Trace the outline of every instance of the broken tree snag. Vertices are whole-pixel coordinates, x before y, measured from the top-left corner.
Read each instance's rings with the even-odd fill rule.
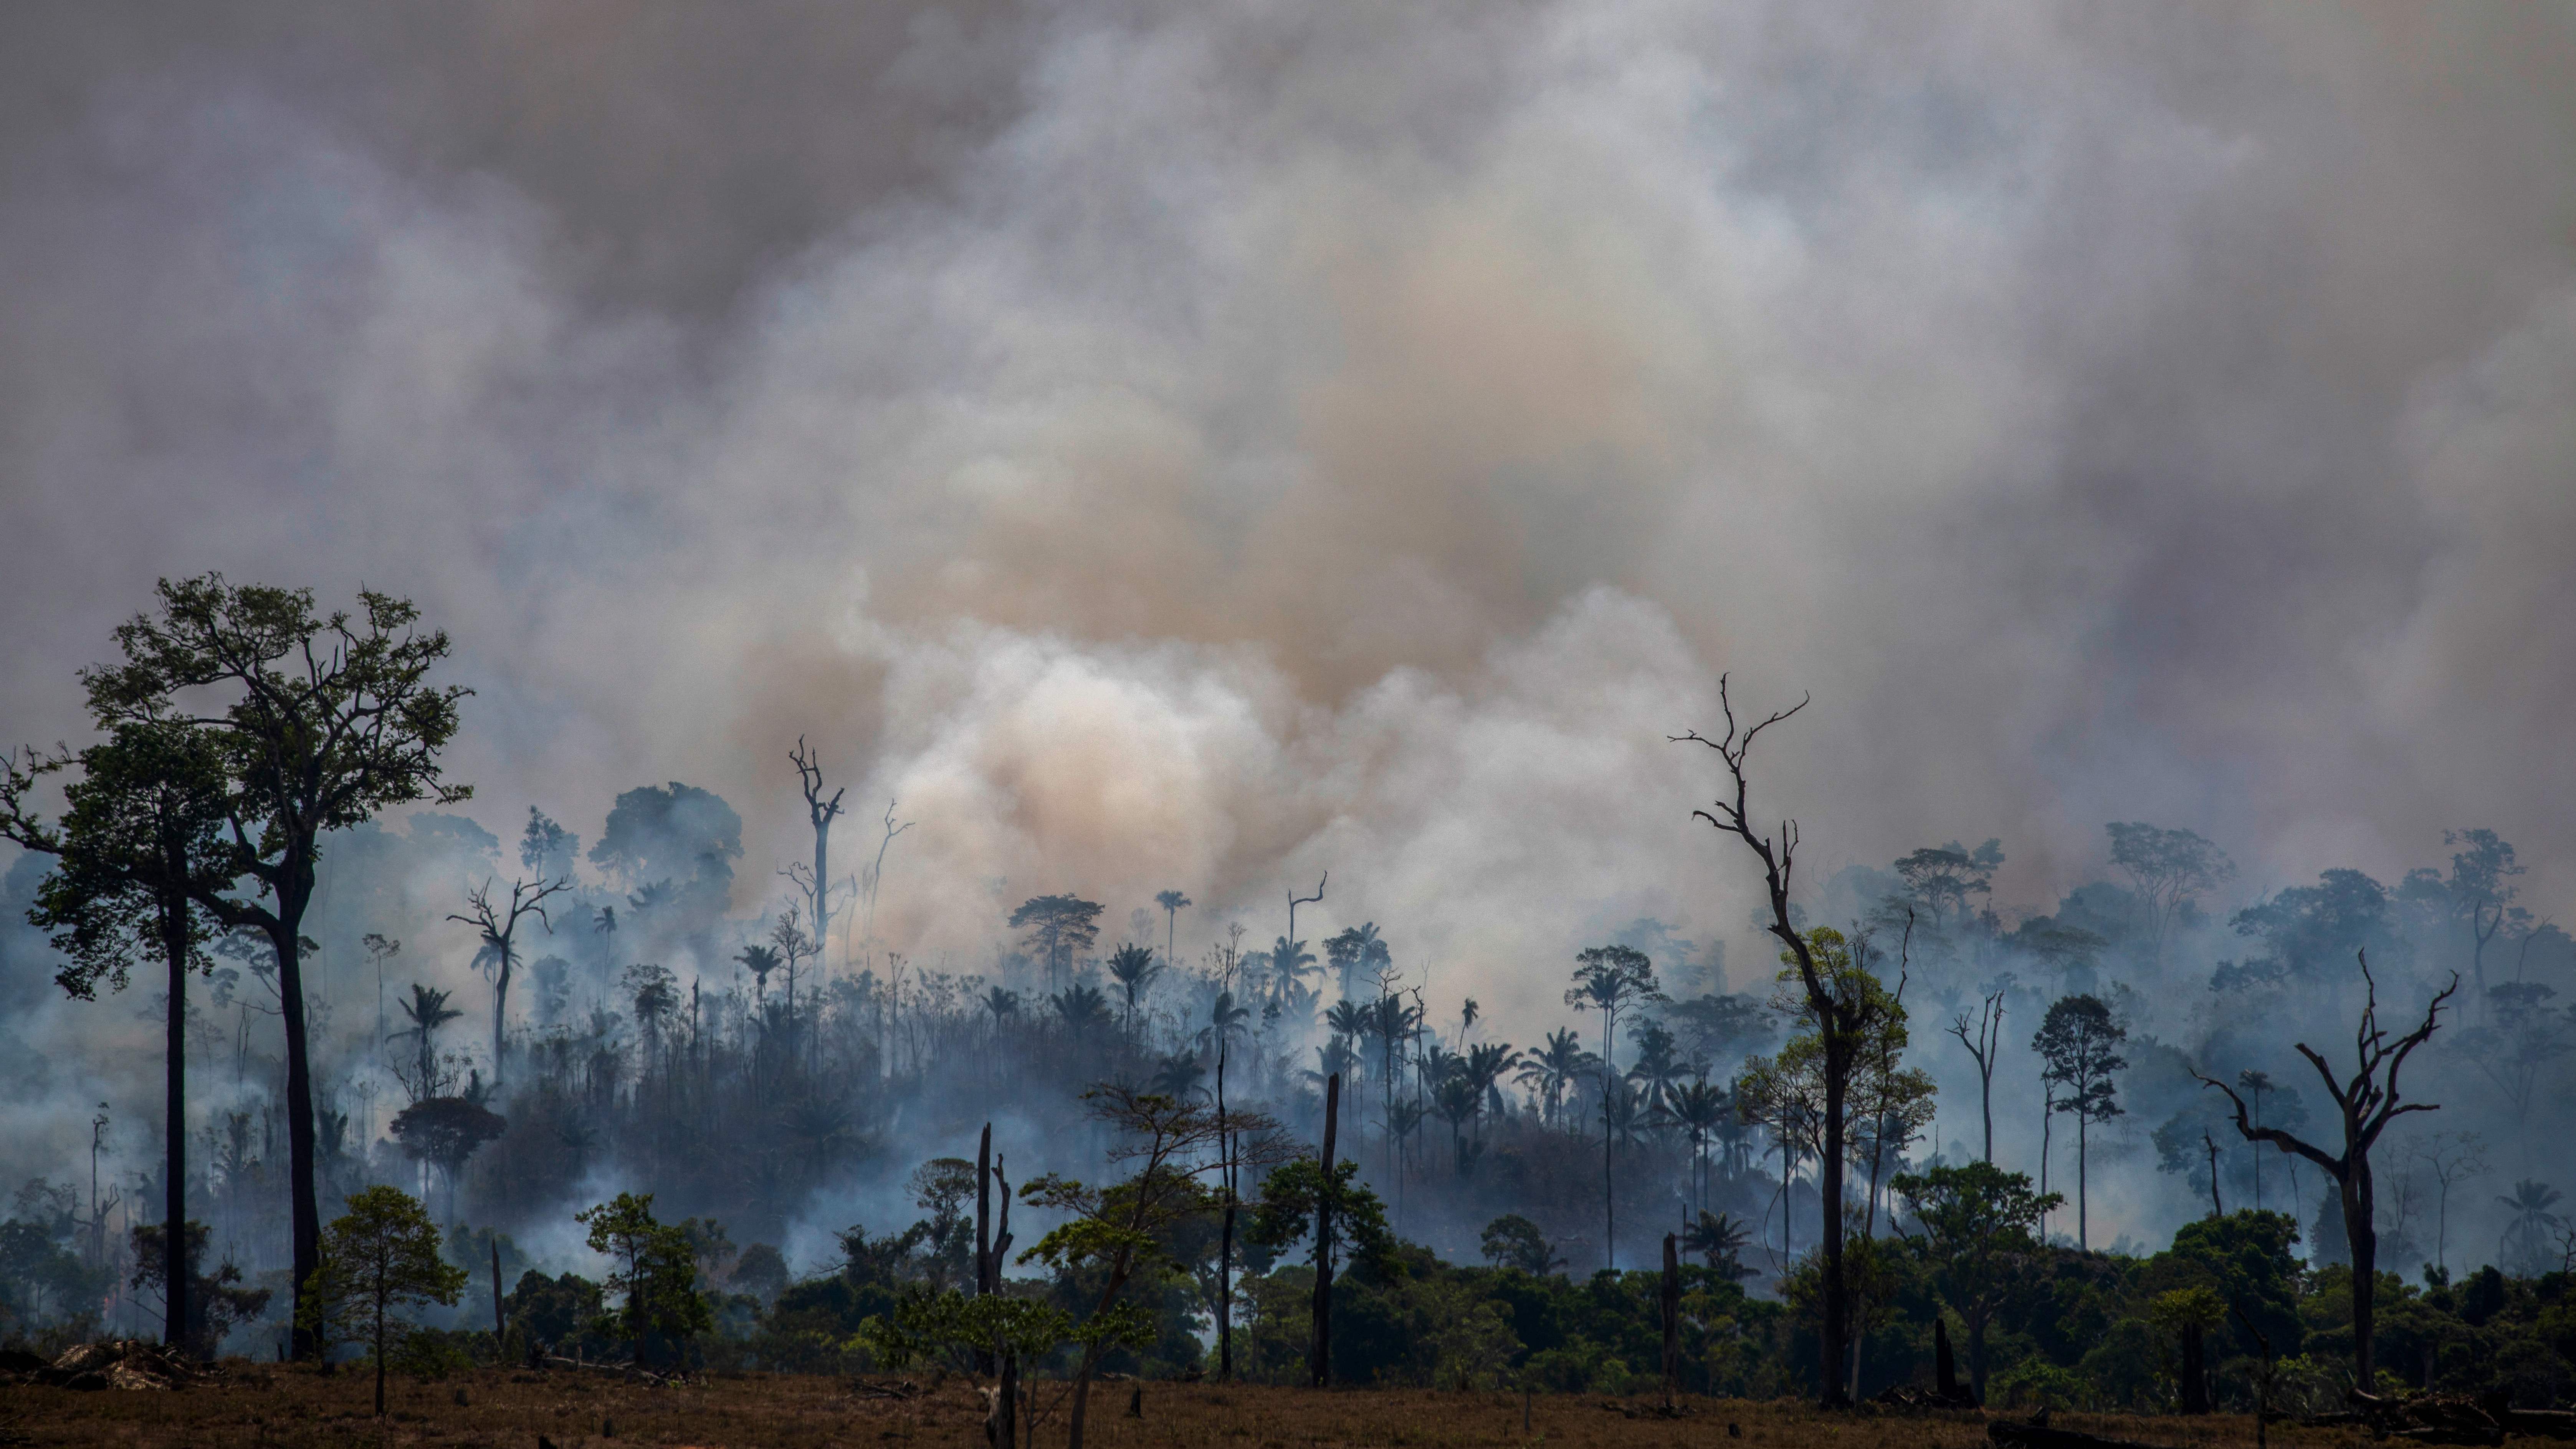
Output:
[[[1314,1324],[1310,1366],[1312,1386],[1320,1388],[1330,1387],[1332,1262],[1331,1208],[1335,1193],[1334,1161],[1341,1077],[1337,1071],[1328,1077],[1322,1135],[1321,1158],[1322,1172],[1317,1201],[1316,1250],[1317,1269],[1312,1314]]]
[[[1680,1360],[1679,1314],[1680,1304],[1680,1279],[1676,1235],[1668,1234],[1664,1237],[1660,1295],[1662,1350],[1663,1402],[1668,1411],[1675,1407],[1679,1390]]]

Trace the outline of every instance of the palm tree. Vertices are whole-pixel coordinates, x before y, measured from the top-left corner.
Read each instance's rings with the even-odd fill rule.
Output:
[[[1671,1032],[1658,1022],[1649,1021],[1636,1031],[1637,1059],[1627,1073],[1629,1079],[1645,1087],[1647,1101],[1651,1108],[1662,1109],[1668,1106],[1671,1091],[1686,1076],[1695,1074],[1695,1064],[1683,1061],[1678,1054],[1678,1044]]]
[[[1705,1212],[1705,1180],[1708,1143],[1723,1123],[1735,1115],[1735,1105],[1727,1090],[1702,1078],[1674,1088],[1665,1099],[1665,1108],[1687,1133],[1693,1148],[1694,1180],[1700,1211]]]
[[[1702,1208],[1695,1220],[1684,1229],[1681,1246],[1684,1250],[1703,1254],[1708,1267],[1739,1279],[1753,1275],[1755,1271],[1741,1265],[1740,1255],[1749,1238],[1749,1225],[1723,1213],[1711,1214]]]
[[[994,985],[978,1003],[979,1009],[990,1013],[995,1019],[995,1046],[999,1047],[1002,1017],[1015,1014],[1021,1009],[1019,994]]]
[[[1108,974],[1123,990],[1126,1007],[1125,1029],[1133,1037],[1135,1011],[1139,995],[1162,970],[1163,966],[1148,948],[1129,943],[1119,947],[1106,964]]]
[[[1173,945],[1176,935],[1176,916],[1179,909],[1187,908],[1194,903],[1181,891],[1168,889],[1158,893],[1154,899],[1157,905],[1167,911],[1167,943],[1165,957],[1167,963],[1175,959]]]
[[[1064,991],[1051,997],[1050,1001],[1065,1027],[1077,1038],[1094,1034],[1112,1019],[1106,997],[1096,988],[1085,982],[1077,982]]]
[[[1506,1043],[1490,1043],[1471,1046],[1463,1056],[1463,1071],[1477,1087],[1488,1109],[1498,1112],[1504,1110],[1497,1083],[1521,1063],[1521,1054]]]
[[[769,945],[755,943],[745,947],[734,959],[752,972],[755,978],[756,1009],[765,1009],[765,985],[768,975],[781,967],[782,959],[778,951]]]
[[[1622,1135],[1634,1135],[1638,1106],[1614,1078],[1615,1036],[1619,1016],[1637,1006],[1666,999],[1657,984],[1650,957],[1629,947],[1611,945],[1586,949],[1578,954],[1578,966],[1563,999],[1566,1005],[1602,1013],[1604,1043],[1601,1058],[1603,1108],[1605,1119],[1604,1166],[1605,1222],[1605,1265],[1615,1269],[1615,1212],[1614,1145]],[[1616,1114],[1624,1109],[1630,1119],[1623,1123]]]
[[[1464,1072],[1461,1058],[1446,1056],[1437,1072],[1433,1100],[1438,1113],[1451,1125],[1453,1133],[1453,1162],[1456,1175],[1462,1179],[1471,1173],[1476,1154],[1470,1150],[1465,1125],[1481,1111],[1483,1096],[1476,1083]]]
[[[1315,956],[1306,949],[1307,943],[1280,936],[1269,954],[1269,964],[1275,997],[1284,1001],[1290,986],[1300,983],[1306,976],[1320,973]]]
[[[1165,1059],[1156,1070],[1151,1086],[1153,1093],[1185,1102],[1197,1089],[1206,1072],[1206,1065],[1195,1054],[1180,1054]]]
[[[461,1017],[462,1011],[448,1006],[450,992],[428,988],[416,982],[411,985],[411,1000],[397,1002],[398,1010],[413,1023],[411,1027],[392,1033],[388,1040],[412,1037],[418,1040],[418,1080],[404,1084],[411,1089],[415,1101],[439,1094],[436,1089],[434,1033],[445,1024]]]
[[[2549,1210],[2561,1200],[2564,1194],[2540,1181],[2527,1179],[2518,1182],[2511,1196],[2500,1195],[2496,1201],[2514,1214],[2499,1242],[2499,1257],[2512,1270],[2536,1275],[2545,1264],[2551,1230],[2565,1226],[2565,1218]]]
[[[1237,1005],[1232,991],[1219,991],[1211,1006],[1210,1024],[1197,1035],[1203,1050],[1220,1048],[1224,1043],[1240,1038],[1248,1028],[1251,1015],[1250,1008]]]
[[[1530,1053],[1522,1061],[1518,1078],[1533,1088],[1540,1098],[1546,1121],[1551,1125],[1557,1124],[1566,1090],[1578,1076],[1588,1072],[1598,1061],[1581,1046],[1578,1032],[1568,1028],[1548,1034],[1545,1046]]]
[[[1341,998],[1347,1000],[1353,998],[1355,978],[1391,964],[1391,954],[1374,923],[1370,922],[1340,932],[1325,942],[1327,956],[1336,975],[1338,992]]]

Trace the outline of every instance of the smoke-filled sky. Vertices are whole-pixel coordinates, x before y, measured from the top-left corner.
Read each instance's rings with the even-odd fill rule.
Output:
[[[1405,963],[1478,984],[1506,1017],[1552,1008],[1572,946],[1640,913],[1742,935],[1746,863],[1689,820],[1713,761],[1663,736],[1714,723],[1718,671],[1759,707],[1815,696],[1759,764],[1757,805],[1803,818],[1816,876],[1953,837],[2006,840],[2001,898],[2039,902],[2100,869],[2106,818],[2198,828],[2238,855],[2252,889],[2439,860],[2441,828],[2490,824],[2521,846],[2542,913],[2576,871],[2570,546],[2576,533],[2576,11],[2550,6],[835,4],[82,5],[20,11],[0,56],[0,557],[9,620],[0,684],[14,738],[81,737],[75,670],[165,574],[409,594],[456,639],[454,678],[477,689],[452,766],[505,838],[533,802],[591,837],[616,791],[675,778],[719,791],[747,818],[739,909],[754,910],[804,828],[785,749],[805,734],[858,803],[841,848],[858,856],[888,796],[914,821],[886,872],[882,931],[918,951],[975,950],[1018,896],[1071,888],[1125,911],[1171,885],[1274,935],[1283,888],[1333,872],[1323,927],[1380,919]]]

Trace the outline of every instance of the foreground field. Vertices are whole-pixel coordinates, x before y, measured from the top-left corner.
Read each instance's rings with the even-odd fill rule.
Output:
[[[883,1398],[835,1378],[752,1376],[668,1389],[629,1385],[603,1375],[480,1372],[426,1385],[398,1379],[389,1390],[390,1419],[380,1425],[370,1417],[370,1385],[365,1376],[235,1364],[224,1381],[175,1392],[81,1392],[41,1387],[0,1388],[0,1444],[178,1449],[183,1446],[445,1445],[572,1449],[614,1445],[777,1446],[982,1443],[982,1403],[970,1386],[956,1382],[906,1398]],[[1314,1391],[1153,1383],[1142,1385],[1142,1418],[1126,1416],[1133,1385],[1112,1382],[1095,1390],[1088,1442],[1100,1446],[1221,1446],[1257,1449],[1291,1446],[1702,1446],[1857,1449],[1984,1444],[1983,1423],[1966,1416],[1827,1417],[1794,1405],[1693,1399],[1679,1419],[1656,1417],[1646,1402],[1543,1395],[1531,1402],[1528,1433],[1518,1395],[1391,1390]],[[2069,1415],[2057,1423],[2179,1449],[2231,1449],[2256,1442],[2250,1418],[2095,1418]],[[2321,1448],[2360,1443],[2353,1431],[2305,1431],[2274,1425],[2271,1444]],[[1060,1413],[1037,1436],[1042,1447],[1064,1442]]]

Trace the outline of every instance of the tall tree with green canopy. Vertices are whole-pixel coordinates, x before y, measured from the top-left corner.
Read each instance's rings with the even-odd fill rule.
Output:
[[[231,584],[213,574],[157,585],[158,609],[116,629],[122,662],[84,671],[90,711],[101,729],[173,727],[193,734],[224,767],[228,830],[237,849],[236,873],[257,883],[248,900],[220,887],[198,889],[196,902],[226,928],[261,932],[275,951],[285,1044],[293,1282],[298,1300],[320,1264],[321,1230],[315,1179],[316,1129],[302,966],[306,947],[300,927],[314,894],[321,836],[412,800],[461,803],[471,788],[442,782],[439,754],[456,733],[464,687],[432,685],[429,671],[450,652],[444,631],[416,632],[418,610],[405,599],[361,589],[359,613],[317,613],[312,590]],[[295,1332],[297,1357],[313,1356],[315,1339],[300,1323]]]
[[[2086,1216],[2089,1124],[2121,1115],[2115,1075],[2128,1064],[2116,1049],[2127,1033],[2097,996],[2078,994],[2053,1002],[2033,1040],[2033,1048],[2044,1060],[2042,1080],[2064,1090],[2051,1098],[2053,1110],[2076,1115],[2079,1129],[2079,1247],[2089,1247]]]
[[[431,1304],[454,1305],[468,1282],[468,1272],[443,1260],[439,1230],[421,1204],[394,1187],[378,1185],[347,1198],[348,1213],[332,1223],[322,1242],[322,1259],[299,1300],[298,1331],[322,1347],[341,1342],[369,1343],[374,1367],[374,1412],[381,1419],[385,1413],[385,1381],[390,1331],[402,1325],[401,1309]]]
[[[2351,1315],[2354,1332],[2355,1384],[2375,1384],[2373,1338],[2377,1240],[2374,1180],[2369,1154],[2395,1116],[2438,1109],[2438,1104],[2403,1102],[2398,1079],[2408,1057],[2437,1031],[2440,1011],[2460,986],[2457,973],[2429,1001],[2421,1024],[2393,1040],[2378,1019],[2375,981],[2364,952],[2357,953],[2367,995],[2355,1029],[2353,1068],[2341,1074],[2322,1055],[2303,1042],[2293,1044],[2317,1072],[2336,1108],[2342,1135],[2341,1152],[2331,1152],[2276,1126],[2256,1126],[2242,1097],[2225,1082],[2195,1072],[2202,1084],[2228,1094],[2241,1136],[2249,1142],[2268,1142],[2284,1153],[2295,1153],[2318,1165],[2338,1185],[2341,1213],[2351,1258]]]
[[[586,1245],[612,1262],[604,1287],[623,1296],[620,1309],[597,1322],[598,1330],[631,1343],[639,1361],[648,1342],[656,1336],[677,1342],[708,1328],[713,1320],[703,1296],[697,1290],[697,1249],[685,1227],[660,1224],[652,1212],[653,1194],[620,1193],[615,1200],[577,1212],[575,1220],[587,1229]]]
[[[1970,1383],[1977,1402],[1984,1402],[1987,1377],[1986,1332],[2031,1257],[2041,1249],[2035,1232],[2043,1214],[2063,1201],[2059,1194],[2035,1194],[2029,1177],[1979,1160],[1958,1166],[1938,1166],[1893,1178],[1893,1187],[1921,1228],[1908,1241],[1932,1273],[1934,1285],[1967,1330]]]
[[[204,948],[213,931],[196,898],[227,889],[240,874],[240,853],[226,836],[224,769],[204,737],[179,728],[128,723],[83,751],[0,760],[0,837],[56,859],[28,916],[69,959],[56,980],[74,998],[93,1000],[100,982],[123,990],[131,962],[158,956],[166,969],[164,1224],[162,1238],[166,1344],[174,1348],[189,1346],[191,1272],[183,1260],[186,1166],[185,1029],[188,973],[212,968]],[[65,811],[58,824],[47,825],[33,811],[28,797],[44,775],[77,771],[65,788]]]

